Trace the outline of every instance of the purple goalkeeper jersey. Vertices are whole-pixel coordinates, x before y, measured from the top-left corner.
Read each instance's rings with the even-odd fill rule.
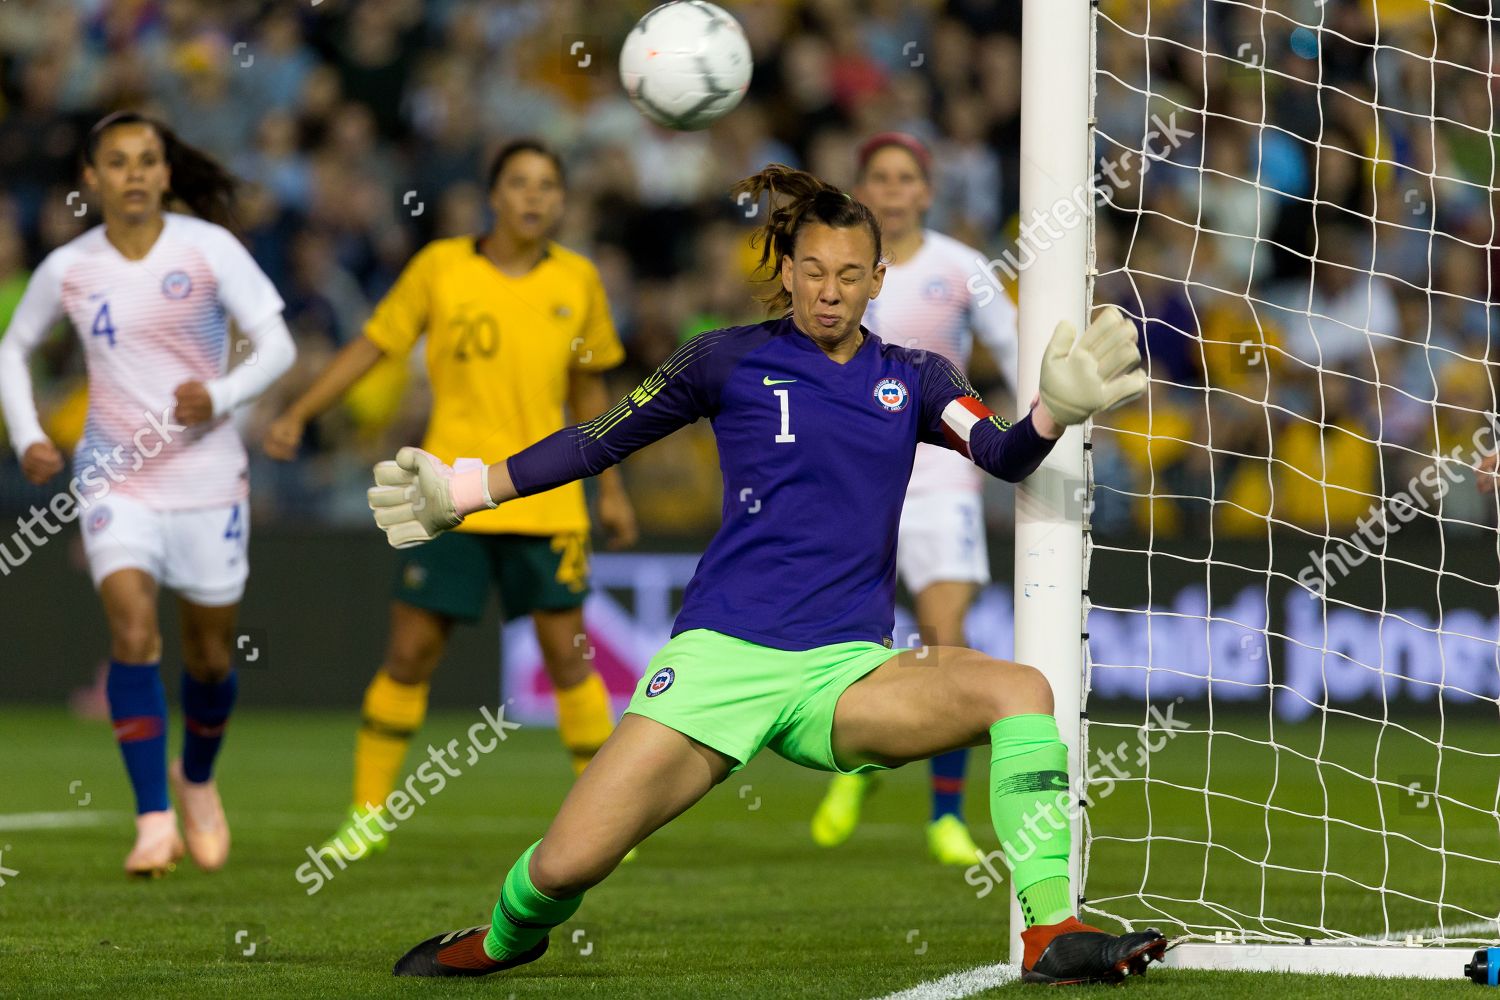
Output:
[[[601,471],[642,447],[702,417],[709,417],[716,437],[723,480],[722,522],[686,589],[672,635],[702,627],[778,649],[803,650],[848,640],[892,644],[898,527],[916,446],[925,441],[960,450],[992,474],[1017,482],[1037,467],[1053,445],[1034,431],[1029,415],[1012,426],[984,409],[962,372],[939,354],[891,346],[869,332],[852,358],[842,365],[830,358],[788,318],[704,333],[684,345],[636,389],[599,418],[554,434],[508,459],[508,468],[517,493],[528,496]]]

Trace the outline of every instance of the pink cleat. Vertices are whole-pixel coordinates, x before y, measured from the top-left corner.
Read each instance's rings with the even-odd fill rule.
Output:
[[[137,834],[136,843],[123,864],[128,875],[149,878],[160,877],[175,869],[175,863],[184,855],[184,842],[177,829],[177,819],[174,810],[168,809],[140,814],[136,816]]]
[[[175,798],[182,811],[187,850],[198,867],[205,871],[216,871],[226,863],[230,846],[230,833],[217,789],[213,779],[198,784],[187,780],[182,770],[181,759],[171,762],[169,776]]]

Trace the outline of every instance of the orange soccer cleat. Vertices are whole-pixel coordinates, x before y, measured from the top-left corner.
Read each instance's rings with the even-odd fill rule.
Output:
[[[184,843],[178,832],[176,814],[172,809],[140,813],[136,818],[137,838],[133,848],[125,860],[124,866],[127,873],[134,876],[152,878],[162,876],[173,870],[184,853]]]
[[[187,850],[196,865],[204,871],[215,871],[223,867],[228,857],[230,846],[230,833],[217,789],[213,779],[198,784],[187,780],[182,770],[181,759],[171,762],[169,773],[173,793],[182,811]]]

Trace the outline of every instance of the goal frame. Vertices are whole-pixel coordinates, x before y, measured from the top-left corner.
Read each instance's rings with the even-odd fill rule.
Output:
[[[1041,356],[1057,322],[1067,320],[1081,331],[1091,310],[1095,270],[1093,176],[1096,10],[1090,0],[1023,0],[1021,75],[1020,218],[1024,223],[1047,217],[1063,202],[1086,203],[1080,224],[1064,230],[1061,240],[1048,239],[1019,271],[1019,379],[1016,402],[1023,413],[1038,391]],[[1087,460],[1088,425],[1069,428],[1042,466],[1016,489],[1014,572],[1015,660],[1039,668],[1052,684],[1059,727],[1077,792],[1088,747],[1086,703],[1089,525],[1093,487]],[[1182,943],[1167,953],[1165,966],[1196,969],[1351,974],[1364,976],[1457,979],[1474,949],[1427,946],[1416,940],[1381,945],[1307,941],[1301,944],[1229,940]],[[1082,810],[1070,819],[1074,845],[1068,869],[1081,908],[1086,896]],[[1021,962],[1023,915],[1011,892],[1010,961]]]

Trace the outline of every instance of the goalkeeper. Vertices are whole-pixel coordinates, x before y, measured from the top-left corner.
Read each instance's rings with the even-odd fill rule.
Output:
[[[512,968],[542,956],[550,929],[564,923],[632,848],[766,748],[804,766],[845,774],[890,768],[963,747],[991,744],[990,809],[1026,919],[1024,977],[1033,982],[1119,981],[1162,956],[1166,942],[1155,929],[1115,937],[1077,921],[1069,882],[1068,767],[1047,681],[1037,670],[955,646],[919,653],[892,647],[897,528],[917,442],[944,444],[998,477],[1018,482],[1037,468],[1066,427],[1144,391],[1135,328],[1110,307],[1080,336],[1064,322],[1044,354],[1039,402],[1014,425],[991,413],[949,360],[885,344],[859,324],[884,279],[879,226],[867,207],[809,174],[774,164],[737,185],[735,192],[782,197],[762,231],[763,261],[780,281],[768,303],[778,319],[704,334],[685,344],[634,392],[596,419],[555,433],[503,462],[456,471],[413,447],[377,467],[369,503],[395,547],[425,543],[473,513],[593,475],[702,416],[712,419],[724,480],[723,522],[688,585],[672,637],[652,661],[617,729],[572,788],[549,828],[511,867],[489,925],[431,937],[399,959],[396,975],[471,976]]]

